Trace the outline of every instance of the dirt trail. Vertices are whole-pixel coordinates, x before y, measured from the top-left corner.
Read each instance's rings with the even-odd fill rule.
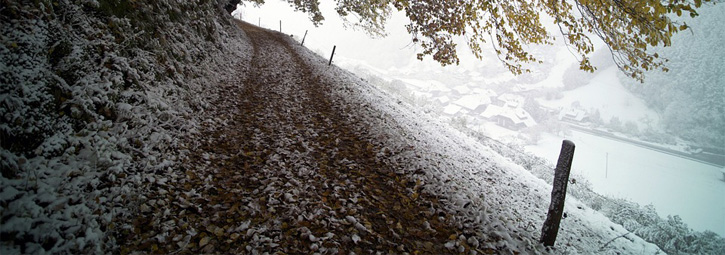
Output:
[[[217,101],[218,117],[227,124],[222,127],[211,127],[207,134],[209,139],[202,141],[188,162],[186,181],[168,188],[163,196],[172,201],[167,208],[170,212],[138,220],[134,232],[140,235],[136,243],[141,250],[165,253],[171,252],[194,253],[253,253],[310,254],[316,252],[331,254],[367,253],[404,253],[444,254],[452,252],[443,245],[458,236],[447,215],[439,209],[437,199],[419,192],[419,184],[395,173],[403,167],[384,159],[385,153],[368,134],[366,124],[356,122],[354,109],[334,101],[328,95],[329,87],[310,68],[291,46],[285,35],[244,23],[239,23],[253,43],[254,55],[240,94],[232,89]],[[168,232],[163,240],[152,236]]]

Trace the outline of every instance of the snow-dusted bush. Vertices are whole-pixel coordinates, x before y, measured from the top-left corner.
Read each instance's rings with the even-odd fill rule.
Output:
[[[662,131],[656,130],[650,127],[647,127],[642,131],[640,136],[642,140],[655,143],[666,144],[676,144],[676,138],[668,134],[663,133]]]
[[[588,84],[594,76],[594,74],[584,71],[579,69],[578,62],[568,67],[565,71],[563,75],[562,79],[564,90],[572,90],[577,88]]]
[[[636,136],[640,134],[639,128],[637,124],[634,122],[630,120],[629,120],[625,122],[623,128],[623,132],[628,133],[626,134],[634,135]]]
[[[243,35],[214,1],[155,1],[151,2],[98,0],[4,1],[0,11],[0,157],[0,217],[0,254],[31,253],[108,253],[117,248],[114,232],[122,232],[129,227],[125,222],[135,214],[135,205],[143,201],[142,191],[154,177],[172,170],[194,144],[183,137],[196,135],[200,116],[216,91],[214,85],[231,76],[234,62],[244,61],[249,47]]]
[[[543,88],[541,90],[544,95],[544,98],[547,100],[558,100],[563,98],[562,88]]]
[[[613,131],[620,132],[624,131],[623,130],[623,126],[622,122],[618,116],[613,116],[607,125],[607,127]]]

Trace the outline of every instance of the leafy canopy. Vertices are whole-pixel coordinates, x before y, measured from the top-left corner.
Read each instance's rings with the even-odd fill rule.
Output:
[[[464,37],[473,54],[478,58],[482,58],[482,44],[491,43],[500,60],[512,73],[519,74],[530,71],[521,64],[526,63],[542,63],[537,58],[528,52],[524,46],[530,44],[552,44],[555,36],[542,25],[542,14],[551,17],[568,46],[574,49],[580,60],[580,69],[592,72],[597,69],[590,62],[588,55],[594,51],[590,35],[595,35],[602,39],[612,53],[614,61],[622,72],[640,81],[644,79],[644,71],[658,69],[668,71],[664,64],[667,60],[647,50],[651,46],[670,46],[672,35],[689,27],[684,23],[680,24],[670,19],[669,14],[697,16],[696,8],[712,0],[435,0],[337,0],[336,12],[349,23],[373,35],[384,35],[384,25],[394,8],[405,13],[411,22],[405,26],[415,42],[422,47],[422,52],[418,54],[418,60],[428,55],[443,65],[459,64],[454,37]],[[324,20],[317,0],[287,0],[296,10],[309,13],[313,23],[318,26]],[[248,0],[256,4],[263,4],[265,0]]]

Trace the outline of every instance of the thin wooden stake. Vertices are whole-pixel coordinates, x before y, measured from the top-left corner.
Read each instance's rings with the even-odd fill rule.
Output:
[[[279,31],[281,34],[282,30],[282,23],[280,19],[279,24]]]
[[[336,46],[333,46],[333,48],[331,56],[329,61],[328,66],[332,64],[331,63],[333,59],[333,57],[335,53]]]
[[[545,222],[542,229],[541,242],[546,246],[553,246],[556,240],[561,220],[563,213],[568,181],[574,153],[575,147],[574,143],[568,140],[563,140],[559,158],[556,166],[552,192],[551,195],[551,201]]]
[[[301,43],[302,47],[304,44],[304,43],[308,30],[306,30],[305,35],[304,34],[303,39]]]

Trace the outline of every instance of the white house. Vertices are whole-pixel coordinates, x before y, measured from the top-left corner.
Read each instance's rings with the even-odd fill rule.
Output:
[[[461,95],[466,95],[470,93],[471,93],[471,89],[467,86],[463,85],[458,85],[460,86],[453,87],[453,91],[454,91]]]
[[[490,103],[491,105],[491,99],[489,96],[482,94],[469,94],[471,95],[466,95],[457,100],[451,103],[461,107],[467,110],[471,113],[475,114],[479,114],[483,112]]]
[[[524,107],[523,106],[525,102],[525,98],[522,96],[507,93],[501,95],[493,102],[495,105],[502,106],[506,106],[514,108]]]
[[[479,115],[482,117],[495,122],[500,126],[513,130],[519,130],[523,128],[535,126],[536,122],[529,113],[519,106],[515,108],[516,102],[512,101],[502,106],[492,104],[488,106],[484,112]]]
[[[441,97],[436,97],[435,100],[436,101],[442,105],[447,105],[452,100],[447,96],[439,96]]]
[[[568,108],[569,109],[564,109],[558,113],[558,120],[563,120],[577,122],[579,123],[584,122],[589,120],[589,117],[586,111],[580,109]]]
[[[458,112],[461,112],[462,108],[462,107],[459,106],[454,104],[450,104],[445,107],[444,106],[443,112],[445,115],[454,116],[460,113]]]

